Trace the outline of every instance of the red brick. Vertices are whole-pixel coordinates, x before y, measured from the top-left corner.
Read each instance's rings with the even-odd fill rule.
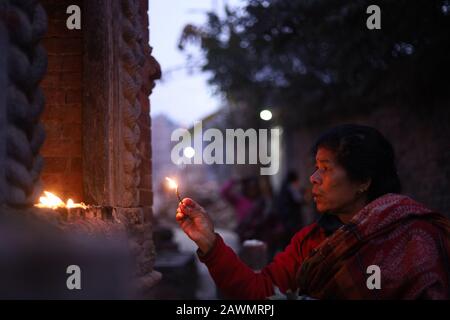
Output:
[[[64,190],[69,190],[78,191],[82,190],[82,175],[79,173],[71,173],[69,174],[65,174],[64,177],[65,181],[65,185]]]
[[[66,91],[65,98],[65,102],[71,104],[75,103],[77,104],[81,104],[82,102],[82,91],[78,89],[69,89]]]
[[[43,38],[43,44],[49,55],[50,54],[82,54],[83,50],[83,44],[81,38],[69,38],[64,37],[64,38]]]
[[[46,104],[42,115],[40,119],[44,121],[44,123],[50,121],[62,121],[65,115],[64,114],[64,106],[60,105],[56,105]]]
[[[62,67],[61,71],[72,71],[81,73],[82,71],[82,55],[68,55],[63,57]]]
[[[62,173],[66,172],[67,168],[68,160],[66,157],[46,157],[44,158],[45,168],[45,172],[48,173]]]
[[[43,185],[45,190],[53,193],[59,197],[65,202],[70,198],[76,202],[80,202],[83,198],[82,177],[80,174],[73,175],[61,174],[62,173],[54,174],[48,174],[42,173],[42,179]]]
[[[67,29],[65,25],[65,21],[63,20],[53,20],[49,21],[46,37],[47,38],[64,37],[67,33]]]
[[[67,23],[67,19],[54,19],[50,21],[49,20],[48,31],[46,35],[46,38],[82,38],[82,29],[80,30],[75,29],[71,30],[68,29],[66,23]]]
[[[65,92],[61,90],[46,88],[48,89],[44,89],[44,92],[46,100],[46,104],[49,105],[64,105],[66,102],[66,92]]]
[[[58,72],[61,70],[63,61],[63,56],[52,54],[54,55],[48,55],[48,65],[47,72]]]
[[[77,156],[81,156],[82,152],[81,144],[81,140],[77,141],[73,141],[61,139],[53,139],[49,138],[46,139],[42,148],[41,149],[41,154],[45,157],[58,157]]]
[[[72,123],[81,124],[82,122],[82,109],[81,104],[66,104],[64,108],[65,115],[64,122],[67,123]]]
[[[67,88],[81,88],[82,78],[81,72],[76,72],[72,73],[67,72],[63,73],[62,72],[61,81],[61,86]]]
[[[82,112],[80,104],[72,104],[60,105],[46,104],[44,111],[41,118],[44,123],[51,121],[55,121],[66,124],[81,124],[81,120]]]
[[[50,189],[51,187],[61,185],[63,181],[63,176],[60,174],[51,174],[47,173],[47,168],[44,163],[44,166],[43,171],[41,175],[41,180],[44,186],[44,189],[50,191],[52,191]]]
[[[43,0],[42,3],[48,15],[50,23],[51,21],[63,19],[66,20],[69,16],[67,13],[67,9],[70,5],[74,4],[79,6],[81,10],[81,14],[83,15],[83,10],[82,1],[80,0]]]
[[[71,123],[66,123],[62,124],[62,137],[63,139],[74,140],[81,140],[81,124]]]
[[[60,139],[63,135],[63,123],[59,121],[50,120],[44,122],[44,126],[46,134],[46,138],[49,139]]]
[[[55,88],[59,87],[61,82],[60,79],[59,74],[55,73],[47,73],[44,77],[41,83],[41,86],[44,88]]]
[[[80,183],[76,184],[77,185],[66,186],[62,189],[62,193],[65,200],[66,202],[70,197],[74,202],[78,203],[82,201],[83,199],[83,195],[82,197],[83,192],[81,180]]]
[[[70,172],[73,173],[82,173],[82,158],[80,157],[74,157],[70,159]]]

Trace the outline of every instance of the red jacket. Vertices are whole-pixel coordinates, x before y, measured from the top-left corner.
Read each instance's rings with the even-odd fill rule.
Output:
[[[394,194],[386,194],[372,201],[356,214],[349,223],[341,227],[334,222],[339,219],[332,215],[322,214],[317,222],[304,228],[294,236],[291,242],[282,253],[278,254],[271,263],[259,273],[255,273],[242,262],[238,258],[219,236],[211,251],[201,259],[207,266],[218,287],[227,295],[236,299],[263,299],[273,295],[277,286],[284,294],[289,290],[294,292],[300,287],[300,294],[319,299],[448,299],[450,295],[450,269],[449,265],[450,249],[450,220],[405,196]],[[381,287],[377,288],[369,287],[369,267],[378,267],[378,277],[383,279]]]
[[[288,290],[295,291],[297,288],[296,277],[296,273],[304,258],[326,238],[324,230],[315,223],[313,223],[296,233],[289,244],[284,251],[276,255],[273,261],[260,272],[255,272],[242,262],[237,256],[232,249],[225,244],[222,238],[218,234],[215,244],[209,253],[203,256],[199,255],[199,260],[206,264],[213,279],[220,290],[228,297],[235,299],[264,299],[271,296],[275,293],[274,288],[276,285],[284,294]]]

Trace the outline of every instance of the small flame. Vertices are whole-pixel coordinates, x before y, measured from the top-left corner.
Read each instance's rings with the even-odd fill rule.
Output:
[[[75,202],[71,199],[68,199],[66,206],[66,207],[70,209],[73,208],[79,208],[86,209],[87,207],[83,202],[79,203],[73,203]]]
[[[168,186],[172,189],[177,189],[178,187],[177,183],[172,179],[168,177],[164,178],[168,181]]]
[[[88,207],[83,203],[74,203],[73,199],[68,199],[67,203],[65,203],[57,196],[50,192],[46,191],[44,191],[45,196],[40,197],[40,203],[39,203],[34,206],[41,208],[51,208],[49,209],[66,208],[70,209],[73,208],[81,208],[85,209]]]

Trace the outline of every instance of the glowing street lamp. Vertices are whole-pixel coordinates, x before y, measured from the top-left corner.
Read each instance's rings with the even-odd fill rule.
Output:
[[[183,152],[184,156],[190,159],[194,157],[195,155],[195,150],[191,147],[186,147]]]
[[[271,111],[266,109],[260,112],[260,118],[265,121],[268,121],[272,119],[272,115],[273,116]]]

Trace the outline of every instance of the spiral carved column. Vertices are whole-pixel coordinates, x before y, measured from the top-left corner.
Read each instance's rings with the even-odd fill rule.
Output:
[[[84,94],[83,116],[84,136],[83,164],[86,202],[114,206],[126,225],[130,236],[130,245],[137,258],[136,277],[138,281],[137,285],[143,289],[150,287],[160,279],[160,274],[153,270],[153,263],[155,255],[152,237],[152,228],[150,220],[151,210],[148,199],[140,199],[140,187],[143,183],[143,179],[150,179],[142,176],[143,166],[151,167],[148,159],[150,155],[143,154],[139,144],[150,140],[150,136],[146,137],[143,133],[149,131],[150,121],[148,113],[148,96],[154,86],[154,80],[160,77],[160,66],[151,55],[146,20],[146,0],[124,0],[114,1],[86,0],[84,4],[85,23]],[[148,128],[139,120],[144,116],[148,117]],[[145,185],[150,185],[150,181],[145,181]]]
[[[42,159],[38,154],[45,137],[43,126],[39,122],[39,118],[44,106],[44,96],[39,86],[47,67],[47,55],[40,42],[47,29],[47,20],[45,11],[37,1],[27,1],[11,0],[2,2],[0,19],[4,30],[4,47],[1,51],[5,66],[1,69],[7,71],[2,90],[7,96],[2,107],[2,122],[3,174],[2,206],[14,208],[28,208],[35,202],[41,191],[39,176],[43,163]]]

